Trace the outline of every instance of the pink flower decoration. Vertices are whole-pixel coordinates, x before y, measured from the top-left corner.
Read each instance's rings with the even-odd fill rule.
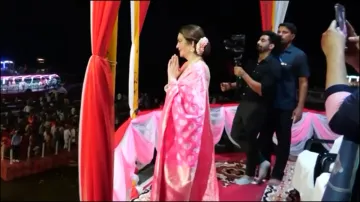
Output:
[[[196,52],[198,55],[202,55],[204,51],[204,49],[209,42],[209,41],[206,37],[202,37],[198,42],[196,45]]]

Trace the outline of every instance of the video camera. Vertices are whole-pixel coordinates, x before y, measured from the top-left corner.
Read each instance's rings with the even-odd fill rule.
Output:
[[[241,66],[242,62],[243,53],[245,52],[245,42],[246,36],[243,34],[235,34],[231,36],[230,39],[225,39],[223,43],[224,43],[225,49],[230,52],[233,58],[233,60],[236,66]]]

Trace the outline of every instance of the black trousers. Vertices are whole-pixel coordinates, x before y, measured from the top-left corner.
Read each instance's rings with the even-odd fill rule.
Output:
[[[19,160],[20,154],[20,145],[12,145],[13,155],[13,159],[15,160]]]
[[[246,153],[247,157],[246,171],[246,175],[251,176],[255,176],[256,165],[257,166],[259,162],[260,152],[258,148],[257,137],[264,123],[266,115],[267,108],[264,104],[260,103],[246,101],[242,101],[238,107],[234,118],[232,127],[231,132],[231,137],[241,146],[244,141],[248,144]]]
[[[272,138],[275,131],[277,139],[278,144],[275,150],[276,160],[271,176],[271,178],[276,178],[274,179],[282,180],[284,174],[284,170],[286,166],[290,152],[291,138],[292,116],[293,110],[288,110],[272,109],[268,112],[264,126],[261,131],[260,135],[258,139],[259,144],[261,153],[266,160],[271,161],[271,154],[274,148]]]

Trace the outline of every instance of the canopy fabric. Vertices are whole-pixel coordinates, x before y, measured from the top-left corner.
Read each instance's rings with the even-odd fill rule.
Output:
[[[271,30],[275,32],[277,32],[278,26],[284,21],[286,14],[289,2],[290,1],[282,1],[276,0],[278,1],[260,1],[261,20],[262,22],[262,30]]]
[[[89,60],[84,79],[81,103],[79,134],[79,188],[81,201],[111,201],[113,189],[113,154],[114,118],[114,105],[113,84],[111,68],[106,56],[111,36],[120,6],[120,1],[90,1],[91,9],[91,43],[92,55]]]
[[[132,43],[130,55],[129,72],[129,89],[128,93],[129,93],[128,99],[130,110],[130,117],[135,118],[138,107],[138,89],[139,83],[138,79],[139,71],[139,49],[140,35],[145,19],[150,2],[151,1],[130,1],[131,19],[131,37]]]

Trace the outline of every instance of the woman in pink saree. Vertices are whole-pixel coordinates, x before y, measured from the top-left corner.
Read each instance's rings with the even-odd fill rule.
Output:
[[[154,173],[151,195],[151,201],[218,201],[219,197],[214,158],[214,148],[213,137],[210,126],[210,111],[208,91],[210,77],[210,73],[207,65],[201,58],[210,52],[210,45],[201,27],[194,25],[188,25],[181,28],[178,37],[177,48],[181,57],[185,58],[187,61],[180,69],[179,66],[178,58],[175,54],[170,60],[168,66],[168,83],[165,87],[166,97],[162,113],[159,130],[159,144]]]

